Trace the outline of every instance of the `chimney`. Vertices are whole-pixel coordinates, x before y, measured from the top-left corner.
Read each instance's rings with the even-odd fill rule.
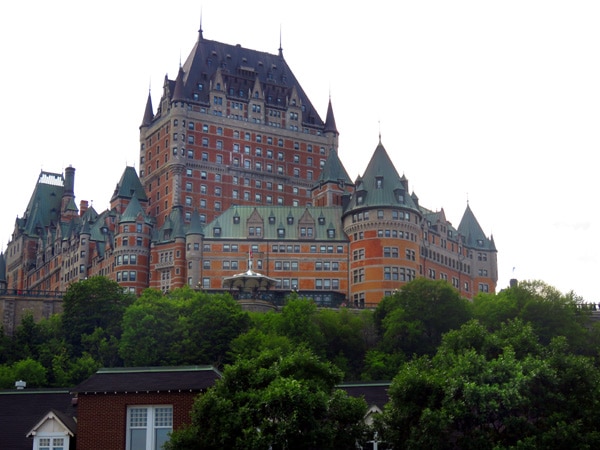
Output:
[[[80,203],[80,209],[79,207],[80,212],[80,216],[83,216],[86,211],[87,211],[88,207],[88,201],[86,200],[81,200]]]

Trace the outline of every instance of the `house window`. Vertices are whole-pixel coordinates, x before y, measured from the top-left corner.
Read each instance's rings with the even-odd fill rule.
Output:
[[[169,440],[169,434],[172,430],[173,426],[173,407],[169,405],[163,405],[159,406],[141,406],[129,407],[127,411],[127,450],[157,450],[163,448],[164,444]]]
[[[34,444],[34,449],[41,450],[64,450],[68,449],[69,443],[69,439],[64,437],[36,437]]]

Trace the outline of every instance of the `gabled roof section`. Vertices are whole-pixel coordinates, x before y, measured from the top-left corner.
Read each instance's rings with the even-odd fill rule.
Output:
[[[326,183],[342,183],[345,185],[353,186],[354,184],[348,174],[339,157],[337,152],[333,149],[330,149],[328,156],[323,167],[316,186]]]
[[[139,201],[147,202],[147,196],[135,169],[135,167],[127,166],[124,171],[122,176],[116,187],[111,200],[112,201],[118,198],[130,199],[135,195]]]
[[[0,434],[2,438],[1,448],[12,449],[32,449],[32,440],[26,437],[32,426],[51,411],[56,411],[61,414],[61,418],[67,417],[72,418],[76,416],[76,409],[72,403],[72,396],[68,389],[35,389],[27,388],[20,390],[14,389],[0,391]],[[67,422],[68,418],[63,420]]]
[[[177,97],[185,98],[186,101],[209,105],[209,87],[219,72],[225,85],[222,87],[226,96],[243,101],[248,99],[249,93],[253,91],[256,86],[256,79],[260,83],[266,105],[270,107],[287,107],[286,102],[295,87],[302,106],[302,124],[321,128],[325,125],[283,57],[281,52],[277,55],[245,48],[240,45],[232,45],[205,39],[201,32],[194,46],[182,67],[183,73],[183,88],[181,92],[177,91]],[[173,92],[171,100],[176,96]]]
[[[458,228],[459,234],[464,237],[464,245],[470,248],[483,250],[496,251],[495,245],[492,239],[488,239],[485,235],[474,214],[471,209],[468,203]]]
[[[187,391],[203,391],[214,385],[221,375],[213,366],[182,366],[180,367],[148,367],[126,368],[106,368],[98,370],[95,374],[74,388],[72,392],[80,395],[85,394],[122,393],[126,394],[144,391],[161,392],[178,390]]]
[[[146,223],[151,223],[152,221],[150,217],[146,215],[136,195],[135,192],[131,199],[122,215],[121,214],[120,222],[136,222],[140,216],[143,218]]]
[[[38,421],[32,429],[28,432],[26,436],[29,437],[33,436],[39,432],[45,430],[56,432],[60,430],[63,433],[73,437],[75,436],[77,428],[77,423],[73,417],[60,411],[52,409],[44,415],[42,419]]]
[[[186,234],[186,231],[183,218],[183,212],[181,207],[174,207],[158,232],[153,239],[155,242],[162,243],[171,242],[178,238],[185,238]]]
[[[381,142],[380,140],[363,175],[357,179],[355,192],[348,206],[346,212],[358,209],[363,209],[375,207],[399,207],[411,209],[420,212],[418,206],[414,201],[408,190],[408,182],[404,176],[400,177],[390,157]]]
[[[296,207],[282,206],[265,206],[237,205],[229,208],[219,217],[205,226],[205,238],[209,239],[217,237],[221,239],[247,239],[247,224],[250,217],[259,214],[264,220],[262,239],[267,240],[302,240],[300,227],[307,225],[306,217],[315,217],[312,240],[320,241],[345,242],[347,238],[343,230],[341,217],[342,213],[342,207],[312,207],[300,206]],[[333,230],[334,238],[330,237],[327,230]],[[284,238],[279,233],[279,229],[284,230]],[[215,233],[215,228],[219,228],[220,233]]]

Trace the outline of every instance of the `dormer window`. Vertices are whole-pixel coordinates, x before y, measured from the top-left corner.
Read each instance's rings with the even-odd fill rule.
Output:
[[[293,225],[294,221],[294,220],[293,216],[288,216],[287,219],[287,224],[289,225]]]
[[[376,189],[382,189],[383,187],[383,177],[379,176],[377,177],[376,178]]]
[[[357,198],[357,203],[358,205],[362,205],[364,202],[364,196],[362,195],[358,195]]]
[[[321,225],[325,225],[325,218],[321,216],[321,217],[318,218],[318,224]]]
[[[278,238],[283,239],[281,238],[285,238],[285,229],[283,228],[278,228],[277,233]]]
[[[331,239],[335,238],[335,229],[331,228],[330,228],[328,229],[327,230],[327,237]]]
[[[268,218],[269,224],[273,225],[271,224],[275,224],[275,216],[269,216],[269,220]]]
[[[235,224],[239,224],[240,222],[240,217],[241,216],[237,215],[233,217],[233,223]]]
[[[397,195],[397,199],[399,203],[403,204],[405,202],[405,198],[403,194],[402,193],[398,193]]]
[[[219,227],[215,227],[213,230],[213,236],[216,237],[220,237],[221,235],[221,228]]]

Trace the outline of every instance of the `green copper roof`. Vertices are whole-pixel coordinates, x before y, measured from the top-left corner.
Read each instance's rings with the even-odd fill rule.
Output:
[[[248,233],[250,227],[261,226],[261,239],[276,240],[307,240],[330,241],[347,241],[346,236],[342,228],[342,207],[320,207],[258,206],[233,206],[204,228],[206,238],[219,237],[223,239],[246,239],[250,237]],[[310,226],[313,237],[303,236],[303,230],[307,233]],[[216,233],[214,229],[219,229],[220,233]]]
[[[169,242],[173,241],[177,238],[185,238],[186,232],[183,217],[183,212],[181,207],[174,207],[165,221],[161,228],[157,231],[153,237],[153,241],[160,243]]]
[[[354,184],[348,174],[339,158],[337,152],[333,149],[331,149],[323,167],[320,176],[318,180],[318,184],[330,182],[337,183],[341,182],[346,185],[352,185]]]
[[[111,201],[117,198],[124,198],[128,199],[136,195],[139,201],[148,201],[147,196],[134,167],[127,166],[123,174],[114,191]]]
[[[136,222],[141,215],[145,222],[150,223],[151,219],[145,213],[136,195],[135,192],[131,199],[121,217],[119,222]]]
[[[485,235],[482,229],[474,215],[469,205],[467,207],[459,225],[458,232],[465,238],[465,246],[476,249],[496,251],[495,245],[493,239],[488,239]]]
[[[17,221],[17,226],[24,231],[27,235],[34,236],[38,236],[38,230],[42,230],[46,227],[52,224],[57,224],[60,218],[60,211],[62,199],[64,179],[62,175],[42,171],[24,214],[22,218]]]
[[[375,207],[398,207],[407,208],[419,211],[418,205],[415,203],[416,199],[408,191],[408,181],[404,176],[400,177],[386,150],[380,141],[372,156],[370,161],[362,177],[358,178],[355,185],[355,191],[347,208],[346,213],[356,210]]]

